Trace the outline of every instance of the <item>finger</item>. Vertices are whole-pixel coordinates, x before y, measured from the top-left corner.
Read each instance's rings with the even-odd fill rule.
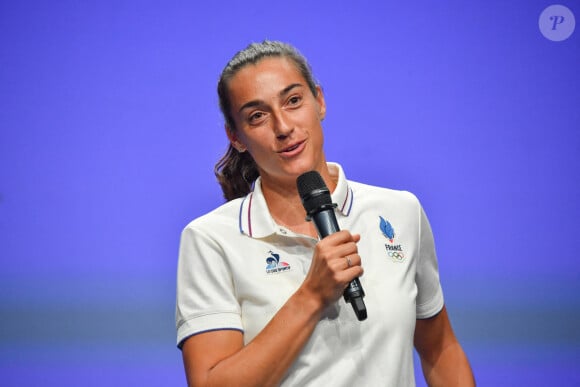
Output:
[[[343,266],[345,270],[349,268],[357,266],[361,266],[361,257],[357,254],[351,254],[344,257],[344,262]]]
[[[348,283],[349,282],[351,281],[355,278],[362,276],[364,273],[364,269],[359,265],[353,265],[353,266],[347,268],[342,272],[346,275]]]
[[[360,277],[364,274],[364,269],[360,266],[352,266],[341,271],[336,274],[336,278],[338,282],[342,283],[346,287],[353,279]],[[347,265],[343,264],[343,267]],[[344,261],[346,262],[346,258]]]
[[[357,240],[355,240],[355,236],[346,230],[343,230],[332,234],[322,239],[319,243],[331,245],[338,245],[343,244],[349,242],[357,242],[360,237],[359,235]]]
[[[357,245],[353,242],[347,242],[347,243],[337,246],[336,247],[333,252],[337,258],[344,258],[348,256],[354,255],[358,255],[358,249]]]

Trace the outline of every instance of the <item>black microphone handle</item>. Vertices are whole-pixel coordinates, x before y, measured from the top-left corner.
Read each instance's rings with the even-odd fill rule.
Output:
[[[346,302],[351,304],[356,316],[359,321],[365,320],[367,317],[367,310],[363,298],[365,294],[358,278],[354,278],[349,284],[345,290],[343,296]],[[313,220],[317,230],[321,239],[329,235],[340,231],[333,208],[327,208],[327,209],[311,214],[310,217]]]

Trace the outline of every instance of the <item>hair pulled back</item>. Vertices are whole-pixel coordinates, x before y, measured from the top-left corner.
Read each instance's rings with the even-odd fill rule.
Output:
[[[228,87],[229,82],[239,70],[250,64],[256,64],[266,57],[281,57],[290,59],[304,78],[313,95],[317,96],[317,85],[313,77],[311,69],[306,59],[297,49],[290,45],[282,42],[266,40],[260,43],[253,43],[237,53],[227,64],[221,74],[217,88],[220,109],[224,118],[228,130],[237,131],[231,112],[231,104]],[[247,195],[252,189],[253,184],[260,174],[250,152],[239,152],[230,143],[226,152],[216,164],[214,168],[214,172],[221,187],[227,201]]]

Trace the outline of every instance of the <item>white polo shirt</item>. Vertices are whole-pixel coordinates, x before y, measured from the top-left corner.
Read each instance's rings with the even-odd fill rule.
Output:
[[[366,295],[364,299],[369,317],[362,322],[357,320],[351,306],[342,299],[327,309],[308,342],[288,372],[281,385],[288,386],[414,386],[413,357],[413,338],[416,319],[434,316],[442,309],[444,303],[432,234],[428,221],[418,200],[411,193],[386,189],[347,181],[340,165],[329,162],[331,173],[338,176],[338,184],[332,195],[340,228],[362,235],[358,247],[365,273],[360,280]],[[302,283],[308,271],[316,239],[295,233],[276,224],[269,213],[258,178],[253,192],[242,198],[233,200],[190,223],[182,233],[178,267],[176,321],[178,347],[189,336],[211,330],[233,329],[243,331],[245,344],[254,338]]]

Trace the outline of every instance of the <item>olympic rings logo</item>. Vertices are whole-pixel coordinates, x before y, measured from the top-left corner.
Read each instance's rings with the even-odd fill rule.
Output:
[[[401,252],[393,252],[389,251],[388,254],[389,257],[393,258],[393,260],[400,261],[402,261],[405,257],[403,253]]]

